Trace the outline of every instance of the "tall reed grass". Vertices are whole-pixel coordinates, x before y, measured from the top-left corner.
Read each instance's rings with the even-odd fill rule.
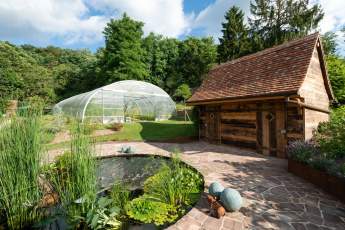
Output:
[[[66,214],[71,224],[77,224],[80,218],[90,209],[91,205],[95,202],[97,189],[96,184],[97,183],[96,176],[96,161],[94,151],[94,143],[89,136],[85,135],[85,126],[78,123],[71,129],[72,137],[69,151],[66,152],[58,158],[56,163],[57,169],[52,177],[50,177],[54,187],[60,198],[60,202],[62,209],[66,211]]]
[[[37,210],[36,206],[42,196],[39,184],[40,160],[42,150],[41,146],[40,125],[40,112],[36,111],[24,112],[23,116],[11,118],[10,122],[0,130],[0,211],[6,220],[7,228],[12,229],[22,229],[37,221],[42,217],[41,213]]]

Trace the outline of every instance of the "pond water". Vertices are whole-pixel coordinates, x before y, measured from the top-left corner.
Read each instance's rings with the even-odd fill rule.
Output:
[[[166,164],[170,164],[170,159],[159,156],[139,155],[132,155],[130,156],[121,156],[100,158],[99,162],[97,176],[99,185],[101,189],[105,189],[111,187],[114,183],[122,181],[129,186],[130,190],[134,190],[141,189],[145,180],[149,177],[153,175],[159,170],[162,165]]]

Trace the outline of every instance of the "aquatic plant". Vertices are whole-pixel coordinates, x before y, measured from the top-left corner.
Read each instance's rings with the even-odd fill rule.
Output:
[[[135,199],[134,199],[126,205],[127,215],[131,218],[137,221],[144,223],[153,223],[158,226],[166,223],[170,223],[176,220],[178,216],[176,207],[172,205],[157,201],[148,196],[144,195],[140,197]]]
[[[176,206],[176,207],[183,206],[188,206],[196,202],[199,197],[203,184],[203,180],[200,174],[183,164],[178,156],[174,155],[172,158],[172,162],[171,166],[166,165],[162,166],[158,173],[151,177],[146,180],[144,184],[144,192],[153,198],[159,201]]]

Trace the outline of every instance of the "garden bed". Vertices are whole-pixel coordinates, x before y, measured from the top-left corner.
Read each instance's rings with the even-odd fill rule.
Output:
[[[326,192],[330,194],[335,196],[345,203],[345,180],[329,174],[325,172],[315,169],[308,165],[299,162],[292,159],[288,159],[288,171],[304,179],[321,188]]]

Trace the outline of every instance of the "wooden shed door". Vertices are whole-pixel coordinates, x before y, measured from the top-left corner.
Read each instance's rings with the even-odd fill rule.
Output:
[[[265,155],[276,155],[276,116],[275,112],[267,111],[263,111],[261,115],[261,124],[262,122],[261,129],[261,133],[257,134],[262,136],[262,139],[260,140],[262,153]]]
[[[220,117],[218,109],[218,107],[213,107],[208,111],[206,113],[206,134],[205,136],[207,140],[208,141],[212,143],[219,143],[220,139],[219,127],[220,121]]]

